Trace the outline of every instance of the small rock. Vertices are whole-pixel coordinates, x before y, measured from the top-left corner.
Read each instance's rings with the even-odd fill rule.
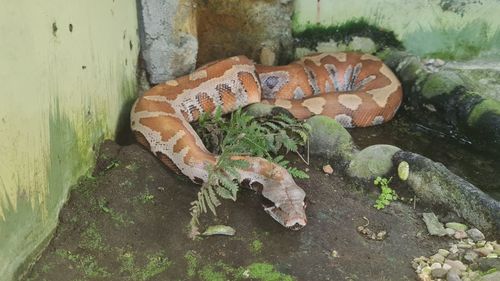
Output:
[[[490,259],[497,259],[498,258],[498,254],[494,253],[491,253],[486,256],[486,257]]]
[[[418,275],[418,280],[421,281],[432,281],[432,279],[430,275],[428,274],[422,273]]]
[[[447,264],[451,266],[453,270],[459,271],[464,271],[468,268],[460,261],[456,260],[451,260],[447,259],[446,261],[445,259],[445,264]]]
[[[423,213],[423,219],[427,227],[428,231],[430,235],[443,236],[447,235],[447,234],[443,226],[439,221],[437,217],[434,213]]]
[[[473,263],[479,256],[475,251],[469,250],[465,253],[464,258],[464,260],[468,261],[469,263]]]
[[[328,164],[328,165],[323,166],[323,171],[327,174],[332,174],[333,172],[333,167],[332,169],[331,165]]]
[[[441,263],[437,262],[434,262],[430,267],[431,271],[435,269],[441,269],[442,267]]]
[[[442,268],[435,268],[437,269],[433,269],[431,272],[432,277],[437,278],[442,278],[446,276],[448,271]]]
[[[486,241],[480,241],[476,243],[476,247],[484,247],[486,245]]]
[[[438,263],[444,263],[445,257],[439,254],[436,254],[430,257],[431,262]]]
[[[457,245],[455,244],[453,244],[450,248],[450,252],[453,253],[458,253],[459,250]]]
[[[454,270],[449,270],[447,274],[447,279],[445,280],[450,281],[462,281],[462,280],[459,275],[458,271]]]
[[[458,252],[456,253],[450,253],[448,257],[447,258],[451,260],[459,260],[460,258],[460,253]]]
[[[450,252],[447,250],[443,249],[439,249],[438,251],[438,255],[439,254],[444,257],[447,257],[448,256]]]
[[[484,247],[478,248],[473,251],[477,252],[480,255],[484,257],[485,257],[492,253],[493,252],[493,248],[490,244],[486,244]]]
[[[453,237],[456,231],[455,230],[450,228],[446,228],[445,230],[448,236],[452,237],[452,235]]]
[[[496,271],[498,272],[495,272],[482,276],[481,281],[496,281],[500,280],[500,271]]]
[[[448,271],[453,268],[448,264],[444,264],[443,263],[442,268]]]
[[[470,229],[466,232],[471,239],[476,242],[479,241],[485,240],[485,237],[483,233],[476,228],[471,228],[473,229]]]
[[[454,229],[456,231],[464,231],[464,232],[469,228],[465,225],[460,223],[454,222],[448,222],[450,223],[446,223],[446,227],[449,228]]]
[[[457,247],[460,249],[469,249],[473,248],[473,245],[467,243],[462,241],[461,240],[459,244],[457,244]]]
[[[457,239],[464,239],[468,237],[468,236],[466,232],[461,230],[457,230],[454,235],[454,238]]]

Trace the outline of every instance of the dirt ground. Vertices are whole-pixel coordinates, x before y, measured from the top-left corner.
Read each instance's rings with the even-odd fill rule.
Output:
[[[310,179],[297,181],[307,192],[308,214],[308,225],[300,231],[287,230],[271,219],[263,210],[259,197],[253,191],[243,190],[237,202],[225,201],[218,209],[218,217],[204,216],[201,228],[215,224],[231,225],[237,232],[234,237],[220,236],[205,237],[194,241],[188,238],[189,208],[199,188],[187,180],[170,172],[148,152],[136,145],[122,147],[107,141],[102,147],[94,175],[86,177],[73,189],[69,201],[60,213],[60,224],[52,241],[32,270],[24,280],[42,281],[93,280],[258,280],[272,281],[283,280],[415,280],[416,276],[410,264],[414,257],[432,254],[448,244],[445,238],[429,237],[419,214],[424,210],[402,203],[396,203],[379,212],[372,206],[377,196],[373,186],[358,186],[337,174],[327,175],[320,171],[324,161],[313,160],[309,168]],[[366,223],[364,216],[370,221],[369,228],[375,231],[388,231],[384,241],[369,240],[357,232],[357,227]]]

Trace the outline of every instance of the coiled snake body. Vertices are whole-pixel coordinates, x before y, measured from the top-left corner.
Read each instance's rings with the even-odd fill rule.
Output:
[[[315,115],[324,115],[334,118],[345,127],[362,127],[380,124],[389,120],[394,116],[402,100],[401,84],[391,70],[377,58],[368,54],[342,52],[344,53],[325,53],[308,56],[286,66],[270,66],[256,65],[245,56],[238,56],[214,62],[201,67],[190,74],[153,87],[135,102],[131,112],[131,127],[138,141],[146,147],[171,169],[188,177],[194,182],[199,183],[208,179],[207,165],[217,163],[217,156],[208,151],[190,124],[198,119],[203,112],[212,113],[220,106],[224,114],[249,104],[261,102],[285,108],[300,120]],[[234,156],[235,159],[244,159],[250,163],[249,169],[239,170],[240,181],[247,180],[250,184],[259,183],[262,187],[262,195],[275,205],[265,208],[266,212],[285,227],[295,229],[305,226],[307,222],[304,203],[305,193],[294,181],[288,172],[280,166],[258,157],[242,156]]]

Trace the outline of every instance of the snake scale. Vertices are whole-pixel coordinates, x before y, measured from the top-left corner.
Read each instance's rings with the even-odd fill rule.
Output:
[[[196,183],[202,183],[208,179],[207,165],[217,163],[218,156],[209,152],[190,124],[198,119],[204,113],[213,113],[219,105],[225,114],[250,104],[261,102],[284,108],[298,119],[305,119],[315,115],[325,115],[335,119],[345,127],[363,127],[380,124],[389,120],[394,116],[402,100],[402,87],[395,75],[381,60],[372,55],[353,52],[323,53],[311,55],[285,66],[271,66],[257,65],[244,56],[236,56],[210,63],[199,68],[191,74],[154,86],[134,103],[131,113],[131,126],[138,142],[147,148],[167,166],[175,172],[184,174]],[[305,210],[305,192],[296,184],[287,170],[262,158],[246,156],[236,156],[232,158],[246,160],[250,164],[248,168],[239,170],[240,182],[258,183],[262,195],[274,204],[269,207],[264,210],[285,227],[296,230],[306,225],[307,221]]]

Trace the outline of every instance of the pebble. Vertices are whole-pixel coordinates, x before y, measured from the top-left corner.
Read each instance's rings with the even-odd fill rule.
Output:
[[[447,257],[448,256],[450,252],[447,250],[443,249],[439,249],[438,252],[438,254],[444,257]]]
[[[469,263],[473,263],[479,256],[476,252],[472,250],[468,250],[465,254],[464,256],[464,260],[468,261]]]
[[[434,262],[430,267],[431,271],[435,269],[439,269],[442,268],[441,263],[437,262]]]
[[[433,269],[431,272],[432,277],[437,278],[442,278],[446,276],[448,271],[442,268],[435,268],[437,269]]]
[[[422,273],[418,275],[418,280],[421,281],[432,281],[432,279],[430,275],[428,274]]]
[[[465,225],[460,223],[454,222],[449,222],[448,224],[447,222],[445,226],[448,228],[454,229],[456,231],[464,231],[464,232],[469,228]]]
[[[441,255],[439,254],[440,253],[436,254],[430,257],[431,262],[436,263],[444,263],[445,257]]]
[[[456,232],[455,230],[450,228],[446,228],[445,230],[448,236],[452,237],[455,233]]]
[[[492,253],[493,252],[493,248],[490,244],[486,244],[484,247],[478,248],[473,251],[475,251],[480,255],[484,257],[485,257]]]
[[[454,238],[457,239],[464,239],[468,237],[468,236],[466,232],[461,230],[457,230],[454,235]]]
[[[332,169],[331,165],[328,164],[328,165],[323,166],[323,171],[327,174],[332,174],[333,172],[333,167]]]
[[[462,280],[459,275],[459,273],[455,270],[449,270],[447,274],[447,279],[445,280],[450,281],[462,281]]]
[[[468,268],[460,261],[456,260],[447,260],[449,259],[445,260],[445,264],[447,264],[451,266],[452,268],[453,269],[457,271],[464,271]]]
[[[473,229],[470,229],[466,232],[471,239],[476,242],[479,241],[485,240],[485,237],[483,233],[476,228],[471,228]]]

